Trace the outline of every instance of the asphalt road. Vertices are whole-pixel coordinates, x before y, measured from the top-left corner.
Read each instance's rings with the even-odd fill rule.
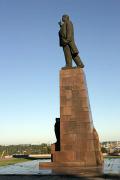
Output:
[[[118,177],[119,176],[115,176],[117,177],[113,176],[97,177],[79,177],[68,175],[0,175],[0,180],[77,180],[75,179],[84,180],[105,180],[103,179],[110,180],[118,180],[118,179],[120,180],[120,176]]]

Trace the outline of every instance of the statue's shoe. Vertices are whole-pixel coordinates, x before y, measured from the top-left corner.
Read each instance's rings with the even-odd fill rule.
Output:
[[[81,64],[76,67],[80,68],[84,68],[84,64]]]
[[[65,69],[72,69],[74,67],[70,66],[66,66],[61,68],[64,70]]]

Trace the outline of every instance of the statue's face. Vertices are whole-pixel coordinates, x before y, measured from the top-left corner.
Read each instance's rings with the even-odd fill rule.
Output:
[[[65,22],[69,19],[69,16],[65,15],[62,16],[62,21]]]
[[[62,18],[63,23],[64,22],[66,21],[66,17],[64,15]]]

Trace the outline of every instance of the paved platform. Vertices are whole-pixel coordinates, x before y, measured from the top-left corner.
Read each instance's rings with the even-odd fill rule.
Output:
[[[105,180],[103,179],[110,180],[116,180],[120,179],[120,177],[116,176],[111,176],[95,177],[84,177],[80,176],[80,177],[69,175],[0,175],[0,180],[40,180],[38,179],[43,180],[77,180],[75,179],[84,180]]]

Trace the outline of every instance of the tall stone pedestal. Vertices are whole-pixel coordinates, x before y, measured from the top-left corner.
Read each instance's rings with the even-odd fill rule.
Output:
[[[58,151],[56,148],[57,143],[52,145],[52,160],[54,165],[63,166],[78,166],[82,167],[95,166],[102,164],[102,159],[98,135],[93,125],[93,124],[90,107],[88,94],[85,76],[83,69],[79,68],[71,68],[73,69],[69,69],[61,70],[60,73],[60,139],[59,144],[60,142],[60,147]],[[52,167],[52,162],[51,165]]]

